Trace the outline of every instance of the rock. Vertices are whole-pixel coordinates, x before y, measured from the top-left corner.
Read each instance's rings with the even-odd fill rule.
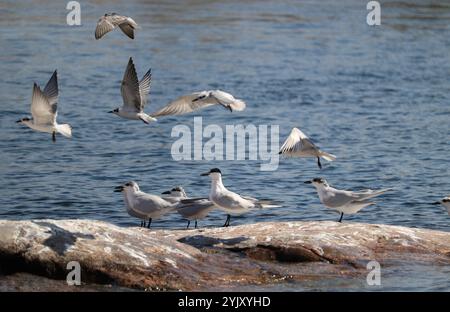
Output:
[[[415,229],[397,226],[328,222],[271,222],[221,228],[213,228],[194,230],[159,230],[129,227],[125,228],[99,221],[85,220],[50,220],[10,221],[0,220],[0,274],[7,275],[25,272],[52,279],[65,280],[68,272],[66,268],[68,261],[78,261],[81,266],[81,277],[84,285],[108,284],[123,287],[152,290],[188,290],[223,289],[240,285],[261,285],[282,282],[286,280],[297,280],[335,276],[351,276],[367,273],[366,265],[368,261],[376,260],[383,266],[393,266],[406,262],[429,263],[435,265],[450,265],[450,233],[423,229]]]

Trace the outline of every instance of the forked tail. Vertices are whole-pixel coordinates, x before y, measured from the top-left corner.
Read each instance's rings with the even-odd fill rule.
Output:
[[[320,151],[320,157],[321,157],[328,161],[334,161],[336,158],[336,156],[332,154],[327,153],[322,151]]]
[[[55,126],[57,127],[56,128],[57,132],[65,136],[66,137],[71,138],[72,136],[72,127],[68,124],[59,124]]]
[[[246,107],[246,103],[243,101],[239,99],[236,99],[235,101],[228,105],[228,108],[232,111],[243,111]]]

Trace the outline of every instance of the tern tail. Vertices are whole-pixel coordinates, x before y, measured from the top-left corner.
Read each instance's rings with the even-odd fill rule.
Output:
[[[327,152],[320,151],[319,154],[319,156],[323,158],[328,161],[334,161],[336,158],[336,156],[332,154],[326,153]]]
[[[66,137],[71,138],[72,136],[72,127],[68,124],[59,124],[55,127],[57,131],[57,132],[65,136]]]
[[[228,108],[232,111],[243,111],[246,107],[246,103],[243,101],[239,99],[236,99],[235,101],[228,105]]]

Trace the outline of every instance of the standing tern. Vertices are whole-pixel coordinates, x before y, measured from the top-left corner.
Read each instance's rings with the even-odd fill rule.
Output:
[[[188,198],[186,193],[183,187],[179,186],[177,186],[168,191],[166,191],[162,193],[162,198],[172,203],[176,203],[180,202],[181,199],[185,199]]]
[[[341,213],[340,218],[338,222],[341,222],[344,214],[354,214],[366,206],[375,204],[366,200],[382,194],[392,189],[372,190],[368,189],[363,191],[357,192],[336,189],[330,186],[326,180],[322,178],[314,178],[313,180],[303,182],[305,183],[314,185],[318,193],[320,201],[327,207]]]
[[[192,220],[196,221],[195,222],[195,228],[197,228],[197,221],[206,217],[209,213],[211,211],[216,208],[215,204],[211,202],[208,198],[188,198],[183,188],[181,187],[176,187],[171,190],[162,193],[164,199],[178,203],[176,209],[179,214],[183,217],[188,220],[187,229],[188,229]]]
[[[242,100],[234,98],[234,96],[226,92],[219,90],[212,90],[206,91],[197,92],[187,95],[182,96],[173,101],[158,111],[151,115],[155,117],[170,115],[178,115],[190,113],[199,109],[213,105],[221,105],[231,111],[229,112],[238,111],[243,111],[246,106],[245,102]]]
[[[153,219],[157,219],[168,213],[174,211],[175,205],[157,195],[148,194],[141,191],[137,183],[133,181],[130,181],[121,186],[117,186],[114,191],[117,192],[123,192],[124,196],[124,199],[127,211],[131,216],[136,217],[143,220],[143,226],[145,226],[145,221],[148,220],[148,228],[150,228]]]
[[[255,208],[269,208],[280,207],[275,205],[271,205],[269,201],[260,201],[257,199],[250,197],[242,196],[227,189],[223,184],[221,171],[217,168],[213,168],[208,172],[200,174],[203,176],[211,176],[211,187],[209,196],[209,200],[215,204],[220,209],[227,213],[227,218],[224,227],[226,227],[230,225],[231,214],[238,215],[245,213]]]
[[[279,154],[284,154],[289,156],[298,157],[312,157],[317,158],[317,163],[320,169],[322,169],[322,166],[320,160],[321,157],[328,161],[332,161],[336,159],[336,156],[325,152],[319,149],[302,131],[297,128],[293,128],[290,134],[286,140],[283,144],[280,149]]]
[[[447,211],[450,216],[450,196],[448,196],[439,201],[432,203],[438,205],[440,204],[444,206],[447,210]]]
[[[31,109],[32,119],[28,118],[28,117],[18,120],[17,123],[22,123],[34,130],[52,134],[52,139],[54,143],[56,140],[56,133],[60,133],[66,137],[71,138],[72,134],[72,127],[68,124],[58,124],[56,120],[57,116],[58,88],[57,74],[56,69],[44,89],[44,91],[41,91],[40,87],[34,82],[31,105]]]
[[[109,112],[117,115],[125,119],[140,120],[147,124],[153,121],[156,121],[156,119],[148,115],[143,111],[147,101],[147,95],[150,91],[151,75],[151,69],[145,74],[140,82],[139,82],[132,58],[130,57],[121,85],[121,93],[124,105],[120,108],[117,108]]]
[[[97,40],[103,37],[107,33],[114,29],[118,26],[129,38],[134,39],[134,30],[139,27],[137,23],[130,17],[124,16],[119,15],[115,13],[106,14],[99,19],[95,31],[95,39]]]

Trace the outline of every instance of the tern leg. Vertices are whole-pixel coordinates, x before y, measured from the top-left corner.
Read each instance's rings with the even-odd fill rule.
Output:
[[[152,218],[149,218],[148,224],[148,228],[149,230],[152,222]]]
[[[141,222],[143,222],[143,227],[146,227],[146,223],[145,219]]]
[[[197,220],[195,220],[195,229],[197,229]]]
[[[190,220],[188,220],[188,223],[186,229],[189,229],[190,224]]]
[[[140,118],[145,124],[149,124],[149,122],[148,122],[142,118]]]
[[[143,221],[141,220],[140,228],[141,227],[143,227]]]
[[[56,142],[56,133],[54,130],[52,133],[52,141],[55,142]]]
[[[224,223],[223,227],[228,227],[230,223],[231,214],[230,216],[228,213],[227,218],[225,224]]]
[[[317,157],[317,163],[320,169],[322,169],[322,166],[320,161],[320,157]]]
[[[342,222],[342,219],[344,214],[345,213],[341,212],[340,218],[338,222]]]

